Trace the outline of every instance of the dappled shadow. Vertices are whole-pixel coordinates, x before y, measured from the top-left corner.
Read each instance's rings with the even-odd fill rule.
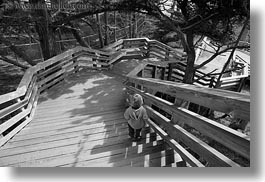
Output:
[[[98,167],[102,166],[111,167],[124,167],[128,166],[133,167],[151,167],[164,166],[169,165],[175,161],[174,154],[174,150],[164,150],[168,147],[166,145],[160,137],[158,137],[156,133],[150,131],[149,127],[142,130],[142,139],[138,142],[132,142],[129,138],[126,132],[126,136],[120,135],[116,138],[114,143],[108,138],[104,139],[104,144],[94,146],[91,152],[91,155],[97,155],[106,152],[112,153],[108,156],[103,156],[100,160],[96,159],[89,161],[84,161],[77,165],[81,166],[91,166]]]
[[[159,137],[153,132],[150,133],[150,128],[145,128],[142,134],[143,137],[141,141],[137,142],[132,142],[128,137],[127,127],[121,128],[117,127],[115,132],[111,132],[105,135],[105,138],[99,139],[95,143],[99,143],[88,150],[84,147],[80,147],[78,151],[75,154],[75,162],[66,166],[77,167],[124,167],[128,166],[133,167],[148,167],[169,166],[173,163],[182,160],[173,150],[168,148],[167,144]],[[91,156],[85,159],[87,160],[82,159],[84,155],[88,155]]]
[[[157,143],[157,136],[155,133],[151,133],[149,128],[145,129],[142,134],[143,138],[139,143],[132,142],[128,135],[127,123],[123,117],[125,96],[124,87],[122,84],[122,78],[109,72],[100,72],[89,81],[84,84],[84,93],[77,97],[85,101],[81,108],[74,108],[69,112],[71,116],[69,117],[84,116],[88,116],[83,119],[72,121],[73,126],[66,128],[62,128],[63,131],[75,127],[83,126],[84,127],[89,126],[86,136],[84,135],[81,143],[85,143],[84,145],[92,145],[89,147],[78,146],[78,152],[74,153],[75,158],[75,162],[67,166],[75,167],[86,166],[107,166],[111,167],[126,166],[155,166],[168,165],[175,161],[174,151],[165,150],[164,142],[161,140]],[[94,138],[91,142],[91,137],[97,135],[100,137]],[[115,114],[116,107],[119,113]],[[83,139],[87,140],[84,142]]]
[[[109,73],[105,72],[101,72],[97,74],[99,75],[94,75],[93,79],[89,81],[84,84],[84,92],[79,98],[85,100],[84,104],[85,108],[72,109],[71,113],[73,116],[86,114],[89,108],[91,110],[101,111],[115,107],[118,107],[124,104],[124,88],[121,82],[123,78],[116,77],[112,77]]]
[[[62,147],[69,147],[69,152],[65,151],[63,156],[53,158],[55,164],[59,166],[77,167],[82,166],[146,166],[156,166],[167,165],[175,161],[175,154],[166,149],[164,142],[160,138],[157,143],[157,135],[153,132],[150,133],[150,129],[146,128],[142,135],[143,139],[139,142],[132,142],[128,135],[128,127],[123,115],[125,108],[125,89],[123,83],[124,77],[112,73],[107,71],[95,71],[84,69],[74,75],[68,76],[64,81],[50,89],[43,95],[38,107],[36,118],[47,115],[47,120],[52,120],[48,126],[52,126],[53,122],[57,125],[46,129],[51,130],[52,135],[56,135],[65,134],[66,137],[59,139],[64,142],[58,146],[58,151]],[[66,136],[68,132],[69,136]]]
[[[85,68],[82,69],[82,70],[66,77],[66,78],[59,82],[48,90],[41,94],[40,99],[39,97],[38,103],[41,103],[50,100],[54,100],[62,96],[63,95],[71,95],[71,93],[74,93],[74,89],[73,87],[80,84],[83,84],[88,80],[94,77],[97,73],[97,72],[98,71]]]
[[[85,125],[98,122],[100,120],[112,119],[107,116],[100,116],[106,114],[111,114],[115,117],[118,115],[119,119],[122,115],[118,113],[121,108],[124,108],[125,95],[124,94],[124,88],[122,84],[122,78],[116,75],[115,77],[105,71],[99,71],[87,70],[85,69],[74,75],[66,78],[66,80],[51,89],[45,94],[44,93],[39,101],[40,109],[43,104],[51,104],[56,103],[56,106],[59,106],[62,111],[57,114],[62,114],[66,115],[70,118],[74,118],[80,116],[85,116],[80,119],[76,119],[71,122],[73,126],[62,128],[59,130],[65,130],[83,124]],[[86,122],[90,119],[89,123]],[[58,107],[53,109],[59,109]]]

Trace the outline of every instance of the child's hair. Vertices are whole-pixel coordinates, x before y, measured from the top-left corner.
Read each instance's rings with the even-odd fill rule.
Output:
[[[133,102],[132,107],[133,109],[137,109],[141,107],[143,104],[143,100],[142,96],[138,94],[134,94],[133,97]]]

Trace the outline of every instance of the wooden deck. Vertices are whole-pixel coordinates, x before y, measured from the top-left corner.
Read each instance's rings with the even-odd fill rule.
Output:
[[[143,139],[139,142],[133,142],[128,138],[127,124],[123,117],[124,109],[125,89],[122,84],[123,78],[109,72],[85,70],[85,69],[74,75],[68,77],[62,82],[41,95],[38,101],[38,106],[33,120],[7,143],[1,147],[0,154],[0,166],[47,167],[63,166],[66,167],[92,167],[143,166],[147,167],[152,166],[176,166],[176,162],[180,162],[183,159],[175,152],[156,134],[148,127],[144,128]]]
[[[185,61],[185,55],[157,41],[144,38],[137,39],[125,39],[117,42],[110,47],[116,52],[107,52],[81,47],[76,47],[37,65],[27,69],[19,85],[15,91],[0,96],[0,130],[0,166],[50,167],[59,166],[65,167],[98,166],[114,167],[123,166],[181,166],[204,167],[250,166],[250,137],[241,132],[237,131],[187,109],[179,106],[179,100],[183,100],[226,114],[232,114],[234,119],[240,119],[247,124],[250,120],[250,95],[218,89],[207,88],[214,80],[205,77],[205,82],[198,85],[188,85],[172,81],[183,80],[183,68],[175,68],[175,63]],[[140,93],[144,98],[147,111],[150,117],[143,132],[143,139],[139,142],[133,142],[128,138],[127,124],[123,117],[125,109],[125,93]],[[203,141],[204,136],[224,146],[227,150],[219,151],[217,147],[209,145]],[[235,80],[226,79],[226,86],[242,85],[245,77]],[[226,156],[228,150],[246,159],[246,164],[236,160],[235,154]],[[108,71],[95,71],[95,69],[108,69]],[[185,126],[192,128],[192,131],[186,130]],[[203,72],[196,76],[205,75]]]

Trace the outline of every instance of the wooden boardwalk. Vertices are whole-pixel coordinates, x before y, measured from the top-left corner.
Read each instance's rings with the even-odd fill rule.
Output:
[[[176,163],[182,160],[179,155],[175,152],[158,136],[148,127],[144,128],[143,139],[139,142],[133,142],[128,138],[127,124],[123,117],[125,96],[124,87],[122,84],[123,78],[115,74],[108,72],[86,70],[84,69],[76,74],[68,77],[62,82],[41,95],[38,102],[38,106],[33,120],[7,143],[0,149],[0,166],[47,167],[63,166],[66,167],[95,167],[142,166],[148,167],[155,166],[176,166]]]

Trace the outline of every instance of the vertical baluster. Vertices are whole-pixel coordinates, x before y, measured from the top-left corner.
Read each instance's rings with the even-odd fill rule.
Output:
[[[169,49],[166,49],[165,61],[169,61],[169,51],[170,53]]]
[[[143,77],[144,72],[144,68],[142,71],[140,71],[138,76],[141,77]],[[143,86],[142,85],[138,85],[138,89],[143,90]]]
[[[215,77],[211,77],[210,84],[209,83],[209,88],[213,88],[214,87],[214,83]]]
[[[156,78],[157,74],[157,67],[155,65],[153,68],[152,78]]]
[[[78,71],[78,67],[79,69],[78,65],[77,58],[73,58],[73,62],[74,68],[73,73],[79,72]]]
[[[169,69],[167,79],[169,82],[171,79],[171,77],[173,68],[171,62],[169,65]]]
[[[161,75],[161,80],[165,80],[166,72],[166,67],[162,67],[161,70],[162,68]]]

